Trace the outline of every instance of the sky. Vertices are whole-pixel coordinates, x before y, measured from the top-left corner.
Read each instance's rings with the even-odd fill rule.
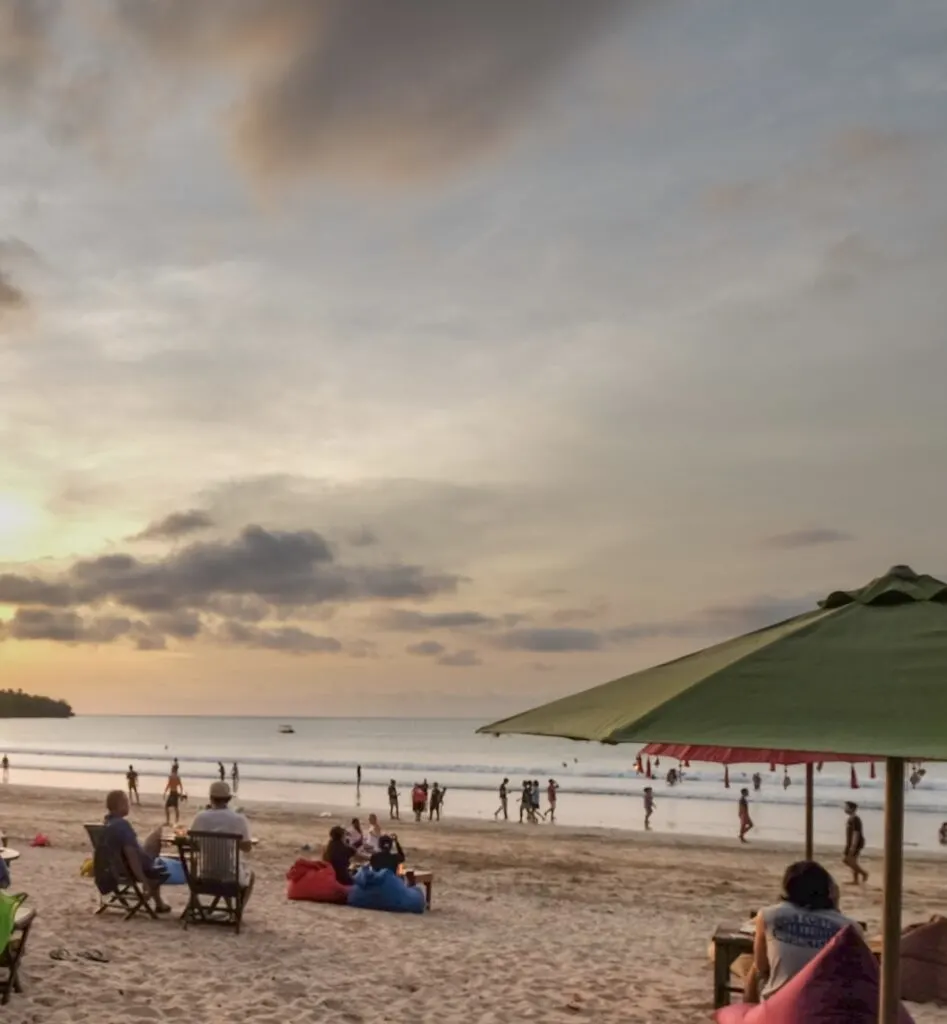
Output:
[[[615,677],[804,610],[832,590],[860,585],[897,563],[944,575],[947,333],[947,9],[941,0],[582,0],[231,0],[0,0],[0,676],[4,684],[68,699],[78,712],[498,716]]]

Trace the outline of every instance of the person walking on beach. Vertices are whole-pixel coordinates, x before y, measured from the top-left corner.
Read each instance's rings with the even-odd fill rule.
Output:
[[[755,792],[760,792],[761,788],[762,781],[762,777],[759,773],[755,773],[752,777],[752,781],[753,787]]]
[[[356,779],[357,789],[361,789],[362,775],[362,768],[360,764],[356,767]]]
[[[226,772],[224,764],[220,760],[218,763],[218,773],[220,781],[226,781]]]
[[[543,815],[544,821],[547,817],[551,823],[555,823],[555,815],[557,800],[558,785],[554,779],[550,779],[547,786],[547,798],[548,806],[547,810]]]
[[[857,804],[853,802],[846,802],[845,807],[847,817],[845,853],[842,861],[853,871],[853,885],[868,881],[868,873],[860,866],[859,859],[865,845],[865,840],[861,818],[857,812]]]
[[[129,800],[130,804],[133,800],[136,806],[140,806],[140,800],[138,788],[138,782],[139,776],[133,765],[130,764],[126,776]]]
[[[232,793],[236,795],[239,788],[239,771],[238,764],[234,761],[231,771],[231,783]]]
[[[541,794],[538,780],[533,780],[531,788],[531,797],[533,817],[532,822],[536,824],[541,816]]]
[[[164,789],[166,817],[166,825],[171,825],[171,811],[174,810],[175,824],[180,823],[180,814],[179,805],[183,795],[183,783],[177,771],[173,767]]]
[[[500,804],[494,816],[496,821],[500,814],[503,814],[504,821],[508,821],[508,794],[509,778],[504,778],[498,789]]]
[[[9,770],[10,764],[8,756],[4,754],[0,762],[0,766],[2,766],[2,780],[4,784],[9,783]]]
[[[645,787],[643,792],[644,798],[644,827],[646,831],[651,831],[650,821],[654,811],[655,806],[653,794],[653,787]]]
[[[395,779],[391,779],[388,788],[389,817],[394,820],[400,820],[399,803],[399,795]]]
[[[523,823],[524,814],[527,816],[527,820],[533,821],[531,785],[529,781],[523,781],[520,798],[519,815],[519,823]]]
[[[754,825],[749,812],[749,790],[745,788],[741,790],[738,808],[739,824],[739,838],[741,843],[747,843],[746,836],[749,831],[753,829]]]

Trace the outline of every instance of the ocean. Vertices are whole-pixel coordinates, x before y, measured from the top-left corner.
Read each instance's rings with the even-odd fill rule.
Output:
[[[642,789],[649,782],[634,773],[635,746],[605,746],[531,737],[489,737],[476,735],[473,720],[177,717],[78,717],[70,719],[0,720],[0,752],[9,756],[11,783],[107,790],[122,785],[129,763],[139,771],[141,794],[161,794],[171,760],[178,757],[185,786],[196,803],[217,773],[217,761],[240,763],[240,799],[362,808],[362,813],[387,810],[386,789],[390,778],[396,779],[406,808],[412,783],[425,779],[447,787],[444,816],[490,820],[498,806],[497,787],[505,775],[511,779],[510,812],[516,817],[516,789],[523,779],[538,779],[544,792],[549,777],[561,784],[557,818],[561,824],[638,830],[642,827]],[[730,766],[730,789],[725,788],[723,766],[693,763],[679,786],[669,787],[663,779],[671,762],[654,766],[655,832],[732,837],[736,834],[738,793],[756,770],[764,777],[761,793],[750,793],[756,839],[802,842],[804,823],[804,770],[790,769],[791,787],[782,787],[782,768],[772,774],[766,765]],[[868,765],[857,765],[859,790],[851,790],[849,765],[827,765],[815,778],[815,827],[817,843],[842,844],[844,832],[843,802],[857,800],[870,847],[882,847],[883,764],[871,780]],[[939,849],[938,830],[947,816],[947,767],[934,763],[917,789],[907,791],[905,846],[922,849]],[[356,794],[356,765],[362,766],[362,787]],[[280,734],[281,724],[292,724],[294,734]]]

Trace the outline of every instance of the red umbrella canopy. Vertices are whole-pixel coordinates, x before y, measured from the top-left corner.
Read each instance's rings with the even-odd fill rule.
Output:
[[[759,748],[730,747],[706,745],[690,745],[659,743],[652,743],[643,748],[642,755],[648,757],[663,757],[681,761],[691,760],[727,764],[740,764],[759,763],[784,765],[815,764],[826,762],[855,763],[870,763],[878,758],[866,755],[822,753]]]

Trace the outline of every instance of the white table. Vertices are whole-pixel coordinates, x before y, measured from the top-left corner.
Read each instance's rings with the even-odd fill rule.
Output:
[[[20,858],[20,853],[12,848],[0,847],[0,859],[1,859],[8,864]]]

